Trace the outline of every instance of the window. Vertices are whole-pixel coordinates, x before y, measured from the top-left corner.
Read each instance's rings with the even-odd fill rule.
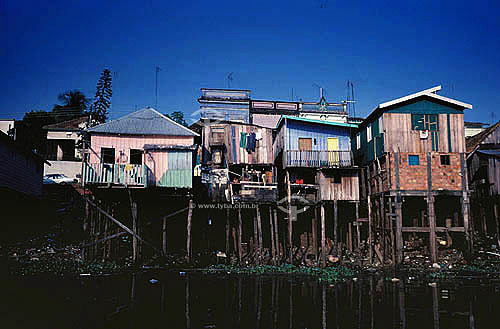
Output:
[[[384,131],[383,119],[382,115],[379,119],[379,134],[383,133]]]
[[[142,157],[143,151],[139,149],[130,149],[130,164],[141,165],[142,165]]]
[[[335,173],[333,179],[333,183],[336,184],[341,184],[342,181],[341,176],[339,173]]]
[[[101,162],[104,163],[114,164],[115,162],[115,149],[113,148],[101,148]]]
[[[412,130],[422,130],[439,131],[439,124],[438,115],[436,114],[412,114],[411,117],[412,126]]]
[[[360,149],[361,145],[361,137],[359,132],[356,136],[356,145],[357,149]]]
[[[409,155],[408,158],[408,162],[410,166],[418,166],[419,164],[419,155]]]
[[[369,143],[372,139],[372,129],[371,125],[368,125],[367,130],[367,140]]]
[[[310,138],[299,138],[298,141],[298,146],[300,151],[312,150],[312,139]]]
[[[450,155],[440,155],[440,159],[441,165],[450,165]]]

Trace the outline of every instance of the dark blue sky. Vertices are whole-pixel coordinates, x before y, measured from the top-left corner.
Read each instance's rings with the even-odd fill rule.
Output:
[[[142,2],[114,1],[108,3],[88,1],[38,1],[33,3],[10,0],[0,0],[0,109],[0,118],[22,118],[24,112],[34,109],[50,110],[57,101],[57,95],[68,89],[79,89],[89,96],[93,96],[99,74],[106,66],[114,72],[112,118],[116,118],[143,106],[155,104],[155,65],[161,66],[158,107],[163,112],[183,110],[187,117],[198,108],[197,99],[201,87],[226,88],[228,73],[233,72],[232,88],[251,89],[253,98],[290,100],[292,87],[296,98],[316,101],[319,93],[314,84],[324,87],[328,101],[343,101],[346,97],[346,80],[354,81],[357,115],[366,115],[379,103],[440,84],[444,86],[440,94],[473,104],[474,110],[466,112],[466,120],[490,122],[500,100],[500,25],[498,1],[487,2],[477,1],[460,4],[455,1],[346,2],[342,4],[327,0],[293,1],[163,1],[149,0]]]

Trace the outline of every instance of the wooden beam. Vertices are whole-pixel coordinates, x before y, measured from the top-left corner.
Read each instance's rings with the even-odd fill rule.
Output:
[[[226,209],[226,235],[225,248],[225,252],[227,257],[230,257],[229,252],[230,254],[230,208]]]
[[[438,260],[437,248],[436,239],[436,221],[434,203],[435,202],[434,197],[432,193],[432,161],[431,154],[429,151],[427,154],[427,177],[428,187],[427,206],[427,210],[430,231],[429,236],[430,249],[431,257],[431,262],[435,264]]]
[[[276,254],[276,258],[277,266],[281,261],[280,251],[279,244],[279,234],[278,219],[277,212],[276,208],[273,209],[274,227],[275,240]]]
[[[334,200],[333,203],[334,222],[333,229],[334,249],[334,256],[337,257],[339,256],[338,243],[338,204],[337,200]]]
[[[167,253],[167,216],[163,216],[162,221],[163,221],[162,226],[162,250],[164,255],[168,254]]]
[[[123,231],[118,233],[106,237],[106,238],[101,239],[94,242],[83,245],[81,248],[86,248],[94,245],[100,243],[110,240],[128,233],[128,232]]]
[[[401,232],[410,233],[430,233],[431,230],[430,227],[403,227]],[[465,232],[465,228],[463,227],[449,227],[451,228],[443,227],[435,227],[435,232],[443,233],[448,232]]]

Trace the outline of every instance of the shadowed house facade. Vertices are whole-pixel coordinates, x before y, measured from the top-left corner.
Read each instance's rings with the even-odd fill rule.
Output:
[[[472,105],[436,94],[442,87],[438,86],[380,104],[360,125],[352,140],[352,148],[356,164],[366,168],[361,178],[361,196],[367,202],[369,226],[370,259],[374,250],[381,263],[390,262],[397,265],[403,262],[403,243],[409,235],[418,236],[427,241],[432,262],[436,262],[438,258],[437,238],[446,236],[446,246],[451,247],[453,235],[465,233],[466,240],[470,243],[469,208],[469,198],[466,176],[464,122],[463,110],[472,109]]]
[[[194,139],[198,135],[187,128],[175,122],[152,108],[145,108],[118,119],[97,126],[89,129],[90,139],[90,146],[88,158],[83,167],[83,181],[84,185],[95,184],[108,184],[120,186],[155,187],[192,188],[193,163]]]

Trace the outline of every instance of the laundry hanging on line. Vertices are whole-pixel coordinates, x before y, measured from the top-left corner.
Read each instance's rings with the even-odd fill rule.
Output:
[[[244,132],[240,132],[240,146],[241,148],[245,148],[246,146],[246,133]]]

